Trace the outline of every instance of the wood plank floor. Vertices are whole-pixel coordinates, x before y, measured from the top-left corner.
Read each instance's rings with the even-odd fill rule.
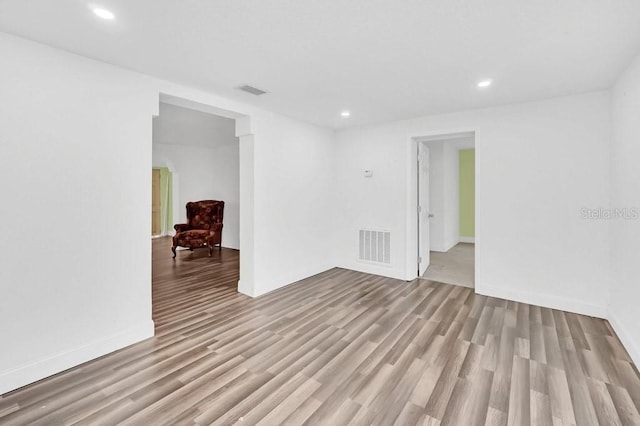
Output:
[[[158,328],[156,337],[0,397],[0,424],[93,424],[162,425],[166,424],[357,425],[640,425],[640,376],[607,321],[474,294],[471,289],[423,280],[405,282],[336,268],[253,300],[237,293],[238,253],[228,249],[207,258],[207,251],[181,252],[174,263],[166,240],[155,240],[153,274],[154,319]]]

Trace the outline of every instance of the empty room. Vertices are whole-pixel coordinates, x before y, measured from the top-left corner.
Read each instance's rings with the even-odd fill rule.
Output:
[[[0,281],[0,424],[15,425],[640,425],[640,167],[640,2],[633,0],[333,1],[5,0],[0,2],[0,176],[2,180]]]

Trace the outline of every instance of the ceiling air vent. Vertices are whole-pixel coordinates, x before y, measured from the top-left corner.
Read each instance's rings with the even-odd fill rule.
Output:
[[[249,85],[244,85],[237,88],[238,89],[247,92],[254,95],[259,96],[264,94],[268,92],[265,91]]]

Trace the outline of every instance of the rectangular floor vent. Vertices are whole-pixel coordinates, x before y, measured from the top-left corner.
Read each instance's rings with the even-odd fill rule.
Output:
[[[390,231],[386,231],[367,229],[358,229],[359,241],[359,247],[358,256],[359,260],[384,264],[390,264]]]

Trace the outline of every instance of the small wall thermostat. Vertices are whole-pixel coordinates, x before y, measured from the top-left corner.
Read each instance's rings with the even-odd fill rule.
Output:
[[[364,177],[372,177],[373,175],[373,171],[371,170],[365,170],[364,173]]]

